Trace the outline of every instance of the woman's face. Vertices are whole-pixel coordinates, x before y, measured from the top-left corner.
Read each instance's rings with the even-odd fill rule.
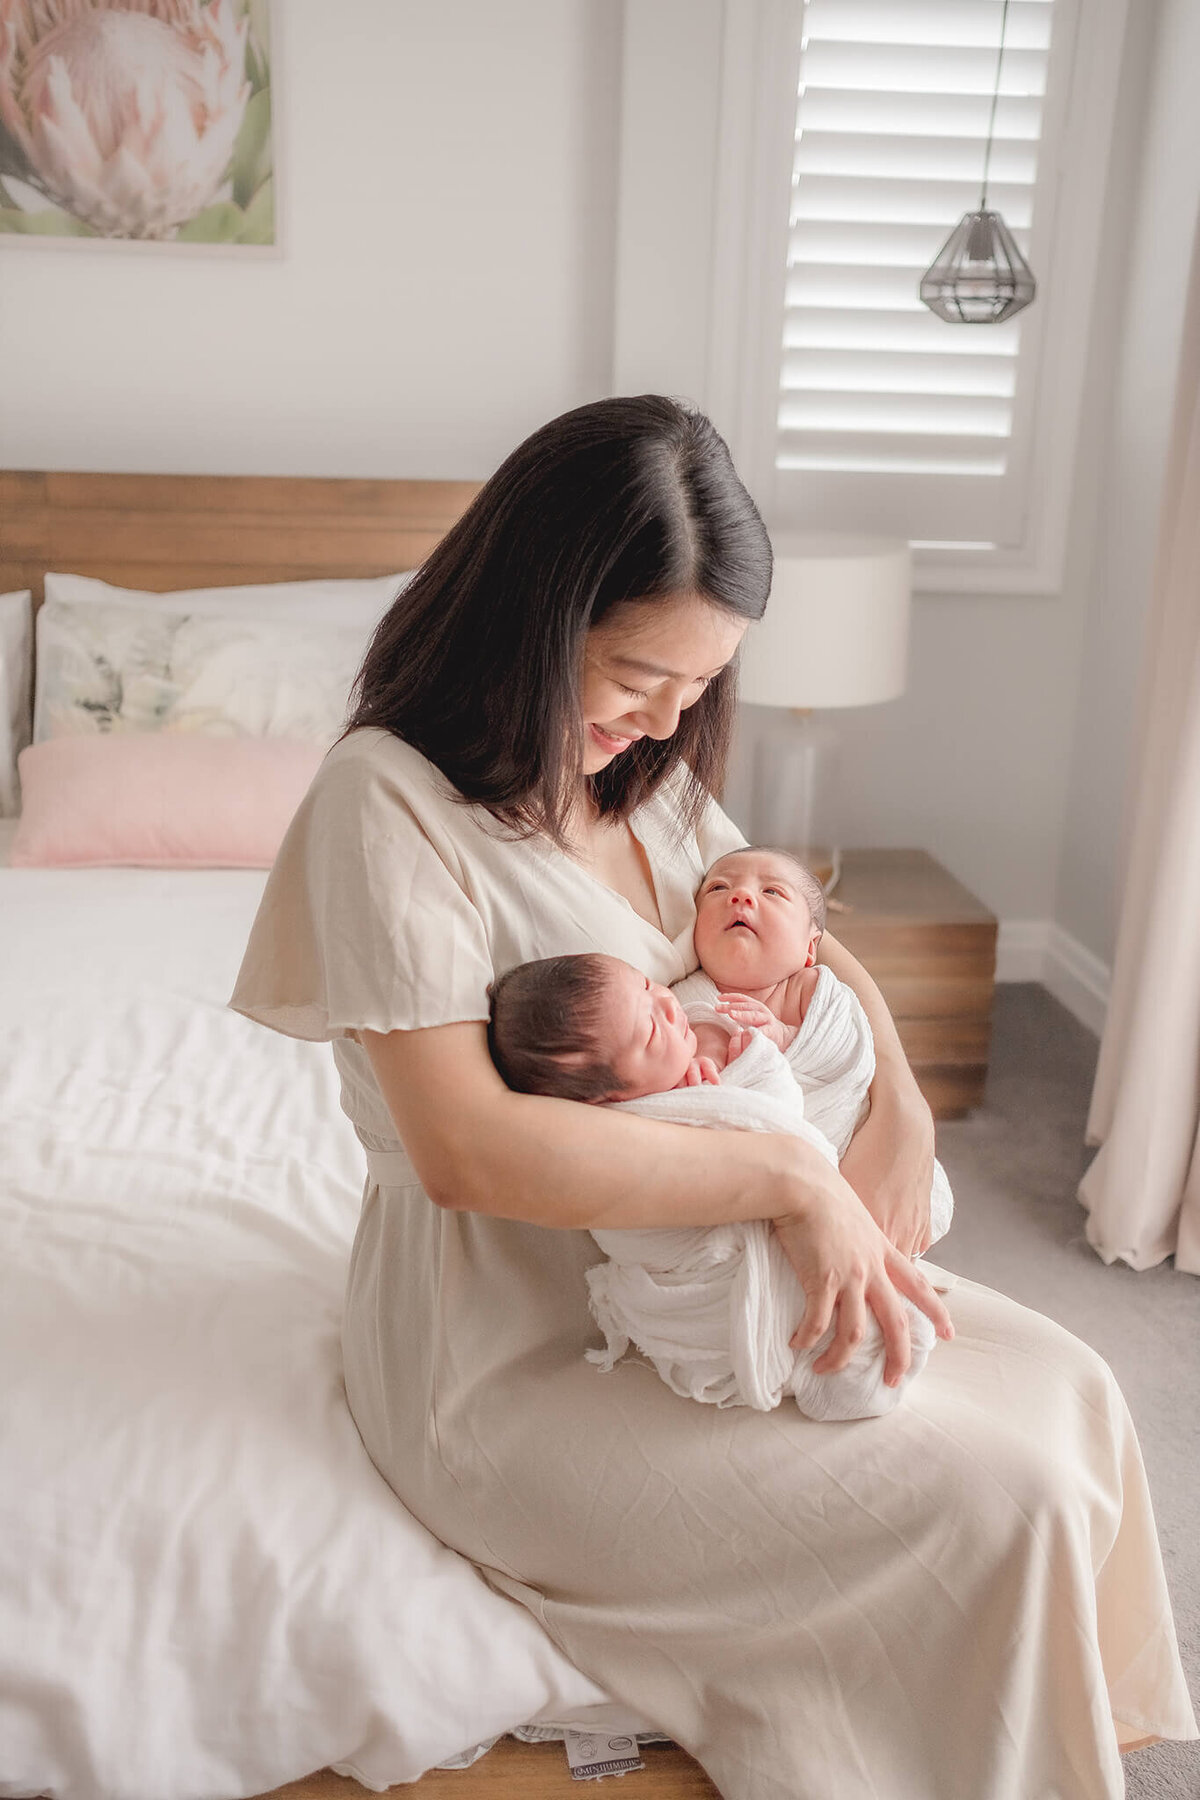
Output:
[[[585,735],[583,773],[596,774],[643,735],[665,740],[675,732],[681,711],[698,701],[708,681],[715,677],[736,652],[748,623],[697,595],[685,595],[670,599],[627,603],[618,607],[587,634],[582,683],[582,719]]]

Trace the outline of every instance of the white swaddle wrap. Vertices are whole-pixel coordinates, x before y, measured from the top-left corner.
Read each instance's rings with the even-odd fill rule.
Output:
[[[609,1259],[587,1271],[591,1307],[607,1346],[585,1354],[608,1371],[633,1342],[674,1392],[720,1406],[741,1404],[769,1411],[790,1391],[804,1415],[823,1420],[864,1418],[890,1411],[927,1359],[936,1336],[931,1321],[906,1299],[912,1342],[911,1368],[898,1388],[884,1386],[882,1335],[874,1315],[868,1312],[866,1336],[843,1371],[817,1376],[812,1368],[832,1339],[832,1325],[814,1347],[798,1355],[788,1342],[804,1311],[804,1292],[774,1232],[762,1220],[708,1227],[596,1231],[592,1234]],[[874,1063],[869,1027],[851,991],[832,978],[819,984],[788,1060],[761,1032],[723,1073],[722,1084],[683,1088],[615,1104],[643,1116],[715,1129],[787,1132],[807,1138],[835,1165],[862,1114]],[[705,976],[689,978],[674,990],[694,1020],[701,1017],[717,992]],[[934,1237],[948,1230],[953,1202],[944,1173],[936,1164],[931,1207]],[[841,1007],[830,985],[852,999],[854,1008]],[[813,1113],[834,1130],[818,1128]]]

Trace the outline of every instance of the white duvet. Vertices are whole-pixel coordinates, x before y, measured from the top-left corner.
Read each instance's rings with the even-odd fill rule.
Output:
[[[605,1695],[563,1658],[525,1609],[497,1594],[407,1513],[368,1460],[347,1409],[340,1379],[339,1308],[364,1175],[358,1142],[340,1112],[329,1050],[267,1033],[224,1007],[264,878],[239,872],[0,870],[0,1651],[0,1794],[80,1800],[233,1800],[332,1765],[376,1788],[415,1779],[431,1766],[529,1719],[580,1718]]]

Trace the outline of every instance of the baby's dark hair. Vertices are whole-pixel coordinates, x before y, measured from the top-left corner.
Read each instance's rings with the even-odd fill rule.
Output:
[[[491,985],[488,1042],[494,1062],[508,1086],[516,1091],[587,1102],[610,1100],[620,1091],[620,1079],[600,1050],[598,1029],[604,991],[611,977],[604,958],[597,954],[574,954],[531,961],[515,966]]]
[[[826,929],[827,905],[825,892],[821,883],[790,850],[774,845],[745,845],[718,858],[705,873],[705,881],[719,865],[734,856],[747,854],[770,855],[776,856],[790,864],[797,874],[797,884],[807,903],[814,928],[821,933]]]

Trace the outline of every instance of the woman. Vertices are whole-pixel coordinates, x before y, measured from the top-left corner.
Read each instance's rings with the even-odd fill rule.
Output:
[[[877,989],[828,934],[821,950],[867,1006],[880,1055],[871,1116],[840,1176],[797,1139],[694,1131],[506,1090],[486,1055],[487,983],[528,958],[599,948],[668,983],[692,968],[693,895],[706,863],[743,840],[710,798],[728,746],[737,645],[766,602],[771,558],[763,525],[709,422],[666,399],[646,397],[585,406],[547,425],[512,454],[385,617],[368,652],[348,733],[329,755],[279,852],[233,1001],[268,1026],[332,1044],[370,1175],[349,1277],[343,1340],[348,1400],[370,1455],[409,1510],[535,1616],[579,1668],[665,1729],[700,1761],[728,1800],[1095,1800],[1124,1791],[1117,1739],[1194,1735],[1136,1440],[1120,1394],[1100,1359],[1052,1323],[965,1280],[952,1290],[956,1327],[909,1253],[924,1242],[932,1132]],[[872,1309],[884,1332],[891,1381],[907,1367],[906,1293],[947,1338],[898,1412],[864,1426],[816,1425],[793,1412],[705,1409],[675,1395],[639,1360],[602,1375],[582,1356],[595,1341],[583,1275],[600,1254],[586,1229],[707,1223],[769,1217],[807,1293],[800,1344],[837,1325],[821,1367],[843,1367]]]

